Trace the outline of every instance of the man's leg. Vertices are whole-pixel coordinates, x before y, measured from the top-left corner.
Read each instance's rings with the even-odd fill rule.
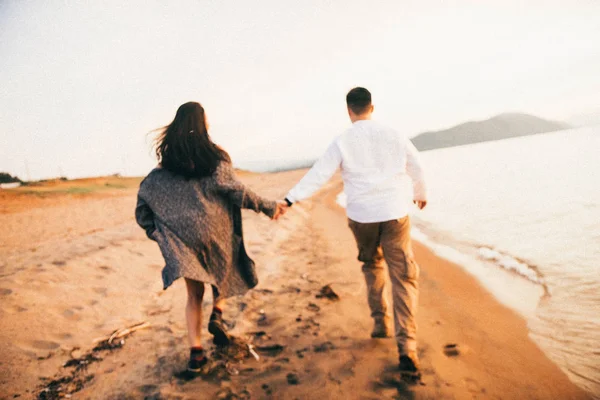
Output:
[[[349,225],[355,237],[359,252],[358,260],[363,262],[362,270],[365,278],[367,289],[368,303],[371,311],[371,315],[375,323],[371,337],[390,337],[388,306],[385,297],[385,292],[386,278],[383,263],[383,256],[380,244],[380,224],[376,223],[364,224],[349,220]]]
[[[416,317],[418,302],[418,285],[419,267],[414,259],[410,236],[410,220],[408,216],[397,220],[389,221],[382,224],[381,242],[385,259],[387,263],[391,282],[396,336],[400,356],[408,356],[418,369],[417,346],[417,334]]]

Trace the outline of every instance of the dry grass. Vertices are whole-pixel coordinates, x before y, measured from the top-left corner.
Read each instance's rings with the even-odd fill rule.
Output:
[[[16,212],[34,207],[45,207],[83,197],[98,197],[127,195],[138,188],[142,178],[138,177],[128,178],[111,176],[107,177],[101,177],[66,180],[56,179],[30,183],[14,189],[0,189],[0,214]]]
[[[93,193],[98,192],[132,188],[139,186],[142,178],[137,177],[131,178],[127,178],[112,176],[107,177],[102,177],[88,178],[69,180],[64,180],[56,179],[30,183],[15,189],[8,189],[9,192],[38,195],[42,196],[46,194],[57,193]]]

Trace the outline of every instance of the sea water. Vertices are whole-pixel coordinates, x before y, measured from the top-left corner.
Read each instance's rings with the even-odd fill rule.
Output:
[[[413,215],[417,230],[416,235],[450,258],[462,257],[460,261],[506,304],[520,312],[527,320],[531,337],[567,374],[573,382],[600,397],[600,126],[596,126],[492,142],[428,151],[421,154],[431,195],[426,209]]]

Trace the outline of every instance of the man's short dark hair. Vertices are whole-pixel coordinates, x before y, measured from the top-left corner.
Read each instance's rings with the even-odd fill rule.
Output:
[[[366,112],[371,105],[371,93],[367,89],[360,87],[356,87],[349,91],[346,97],[346,101],[349,108],[357,115],[361,115]]]

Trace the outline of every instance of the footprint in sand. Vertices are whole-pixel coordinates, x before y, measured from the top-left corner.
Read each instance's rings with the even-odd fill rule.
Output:
[[[31,347],[32,347],[38,350],[54,350],[60,347],[60,344],[56,342],[52,341],[40,340],[35,340],[31,342]]]
[[[141,392],[144,394],[149,394],[156,391],[158,388],[158,386],[150,384],[146,384],[139,387],[140,392]]]
[[[54,334],[55,338],[56,338],[61,341],[68,340],[73,338],[73,335],[69,333],[65,332],[61,332],[63,333],[59,333],[55,335]]]
[[[103,296],[104,298],[105,296],[106,298],[108,289],[104,287],[94,287],[93,290],[94,292]]]
[[[98,267],[100,270],[108,272],[112,272],[113,270],[114,269],[109,266],[105,265],[102,265]]]
[[[5,296],[10,295],[13,291],[11,289],[5,288],[0,288],[0,296]]]
[[[19,305],[12,305],[8,307],[3,307],[2,310],[8,313],[13,314],[24,312],[28,310],[28,309]]]
[[[63,311],[62,315],[66,318],[73,321],[77,321],[81,319],[81,315],[79,314],[75,311],[70,309],[67,309]]]
[[[66,262],[61,260],[56,260],[52,262],[53,265],[58,266],[65,266],[66,264]]]
[[[150,316],[154,316],[167,313],[170,312],[172,308],[171,307],[149,306],[151,307],[147,307],[145,311],[146,315]]]
[[[472,393],[477,393],[481,391],[481,389],[479,386],[478,382],[474,379],[468,377],[463,379],[463,382],[466,388]]]

